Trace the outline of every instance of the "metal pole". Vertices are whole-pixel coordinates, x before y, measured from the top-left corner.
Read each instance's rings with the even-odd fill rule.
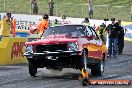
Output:
[[[108,18],[109,6],[107,4],[107,18]]]
[[[132,21],[132,5],[131,7],[131,23]]]
[[[29,11],[30,9],[30,16],[32,13],[32,0],[30,0],[29,4],[30,8]]]
[[[83,4],[82,7],[82,18],[84,16],[83,13],[84,12],[83,9]]]
[[[50,16],[53,16],[53,11],[54,5],[53,7],[54,3],[53,0],[50,0],[49,4],[50,12]]]
[[[6,0],[4,0],[4,13],[6,9],[5,10],[6,6]]]
[[[13,8],[13,13],[15,13],[15,7],[14,9],[15,4],[15,0],[14,0],[13,5],[14,5]]]
[[[64,0],[63,1],[63,5],[62,3],[63,7],[62,5],[63,11],[63,15],[64,13],[64,7],[65,9],[64,4]]]
[[[56,16],[58,16],[57,12],[58,4],[57,0],[56,1]]]

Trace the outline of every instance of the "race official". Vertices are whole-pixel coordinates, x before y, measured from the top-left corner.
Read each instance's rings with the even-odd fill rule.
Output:
[[[106,25],[103,23],[102,23],[99,28],[97,32],[99,36],[104,43],[106,43]]]
[[[43,17],[43,20],[39,23],[38,28],[38,32],[40,35],[40,37],[47,28],[48,28],[48,23],[49,25],[48,20],[49,17],[46,13]]]
[[[1,41],[2,37],[9,37],[10,35],[11,30],[12,32],[13,27],[12,18],[11,17],[11,13],[7,13],[4,19],[2,20],[1,21],[0,34],[0,39]]]
[[[117,42],[119,31],[116,27],[115,22],[115,18],[111,18],[112,23],[107,26],[108,36],[109,39],[107,40],[109,40],[108,51],[109,58],[111,58],[112,53],[115,59],[116,58],[117,50]]]

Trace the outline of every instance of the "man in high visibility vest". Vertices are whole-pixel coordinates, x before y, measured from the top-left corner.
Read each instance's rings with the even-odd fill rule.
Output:
[[[42,35],[44,31],[48,28],[48,20],[49,16],[46,14],[45,14],[42,21],[39,23],[38,28],[38,32],[40,36]]]
[[[103,22],[100,26],[98,31],[97,32],[97,33],[103,42],[106,43],[106,31],[107,33],[106,28],[106,26]]]

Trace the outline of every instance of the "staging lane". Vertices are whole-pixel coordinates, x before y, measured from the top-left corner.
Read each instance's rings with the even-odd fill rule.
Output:
[[[80,73],[80,71],[78,71],[71,69],[66,69],[62,72],[60,74],[56,73],[57,74],[50,74],[52,73],[48,70],[44,69],[39,69],[38,73],[38,77],[33,78],[32,76],[31,78],[28,72],[27,64],[19,64],[21,65],[9,66],[0,66],[0,88],[82,88],[79,81],[78,82],[78,77]],[[132,46],[131,42],[125,42],[124,54],[123,55],[119,55],[118,54],[117,59],[109,59],[106,65],[105,70],[105,71],[102,77],[92,77],[90,74],[90,79],[127,79],[132,80],[132,57],[132,49],[129,47],[132,47]],[[89,87],[93,88],[113,88],[113,86],[96,85],[92,85],[88,87],[91,88]],[[130,86],[114,86],[114,88],[132,88],[131,84]]]

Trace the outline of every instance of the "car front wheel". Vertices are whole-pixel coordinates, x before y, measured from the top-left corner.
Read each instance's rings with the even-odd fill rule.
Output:
[[[35,67],[33,62],[29,61],[29,72],[31,76],[35,77],[37,72],[37,68]]]

